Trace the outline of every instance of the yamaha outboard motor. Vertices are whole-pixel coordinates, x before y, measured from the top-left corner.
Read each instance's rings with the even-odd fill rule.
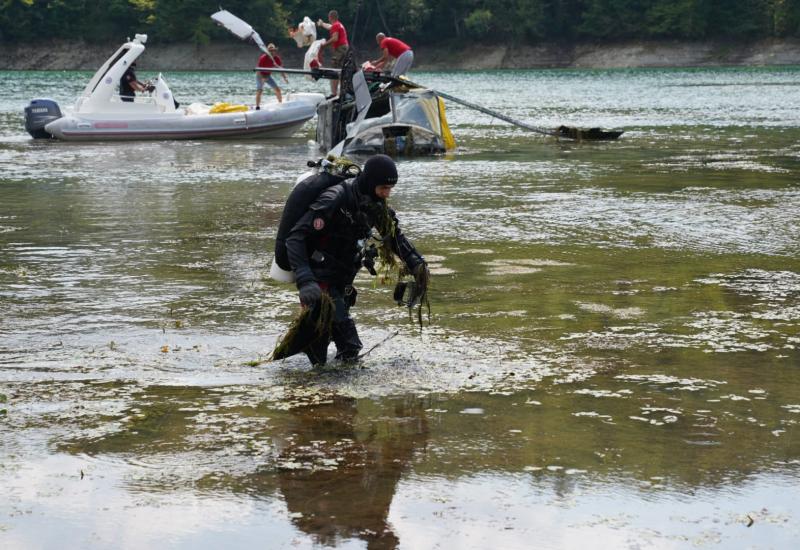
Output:
[[[52,138],[51,134],[45,131],[44,127],[49,123],[62,117],[63,116],[58,105],[53,99],[41,98],[39,99],[33,99],[25,109],[25,128],[33,138]]]

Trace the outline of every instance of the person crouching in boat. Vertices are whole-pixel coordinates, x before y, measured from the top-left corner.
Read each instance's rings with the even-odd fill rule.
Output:
[[[412,49],[407,44],[396,38],[388,37],[383,33],[376,34],[376,41],[383,52],[379,59],[370,62],[377,70],[382,70],[389,61],[393,58],[396,60],[392,69],[391,76],[396,78],[406,74],[413,64],[414,56]]]
[[[278,103],[282,102],[282,94],[281,90],[269,71],[259,71],[256,75],[256,110],[260,110],[260,105],[264,83],[274,90]],[[257,67],[262,68],[283,67],[282,61],[280,57],[277,53],[277,47],[271,42],[267,47],[267,52],[261,55],[258,62]],[[288,79],[285,74],[281,74],[285,82],[288,85]]]
[[[427,263],[401,231],[395,213],[386,202],[399,178],[394,160],[385,155],[375,155],[365,163],[363,171],[353,179],[344,180],[323,190],[286,234],[279,229],[276,245],[276,255],[283,253],[279,249],[284,247],[289,263],[294,274],[301,304],[313,311],[320,308],[324,294],[326,302],[332,301],[332,323],[330,332],[323,334],[305,334],[306,342],[295,342],[295,352],[303,351],[314,366],[326,364],[328,347],[332,338],[337,350],[336,358],[344,362],[356,361],[363,346],[349,311],[356,301],[356,291],[352,283],[363,265],[376,274],[369,260],[374,260],[366,246],[375,228],[392,253],[397,255],[416,279],[427,281],[429,277]],[[288,216],[292,206],[288,204],[283,216]],[[314,177],[327,178],[328,174],[323,173]]]

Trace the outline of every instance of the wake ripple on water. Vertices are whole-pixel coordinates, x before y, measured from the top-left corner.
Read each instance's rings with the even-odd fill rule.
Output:
[[[622,192],[594,187],[583,187],[565,191],[556,191],[547,184],[531,180],[515,182],[513,190],[506,190],[501,186],[486,186],[484,182],[463,182],[458,185],[458,194],[429,187],[427,203],[420,203],[410,195],[410,204],[405,200],[401,215],[408,209],[414,209],[414,215],[405,215],[407,231],[413,234],[436,234],[444,231],[455,238],[474,242],[509,241],[557,245],[578,243],[591,246],[640,248],[646,246],[724,253],[756,253],[791,255],[797,250],[800,224],[793,212],[800,211],[800,192],[794,189],[724,190],[691,188],[665,193],[641,192]]]
[[[756,298],[755,302],[738,311],[694,308],[687,316],[649,322],[638,319],[647,315],[647,311],[636,308],[616,309],[604,304],[575,303],[582,309],[591,313],[609,315],[618,320],[633,320],[633,323],[607,326],[604,330],[568,333],[560,337],[562,341],[595,349],[622,350],[639,348],[661,350],[672,348],[684,348],[704,351],[708,353],[732,353],[745,351],[772,352],[797,352],[800,339],[800,275],[793,272],[750,269],[742,272],[727,274],[718,273],[694,280],[694,285],[716,285],[730,290],[743,297]],[[692,285],[688,285],[681,292],[689,291]]]

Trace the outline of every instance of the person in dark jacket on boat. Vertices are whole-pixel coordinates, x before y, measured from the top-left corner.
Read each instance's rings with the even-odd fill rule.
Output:
[[[387,155],[375,155],[367,161],[362,172],[354,179],[346,180],[323,191],[289,232],[285,242],[288,257],[303,306],[312,308],[321,300],[323,292],[329,295],[335,307],[335,312],[331,336],[337,348],[336,358],[345,361],[355,361],[363,346],[349,312],[356,300],[356,291],[352,284],[365,259],[365,246],[372,233],[373,228],[380,229],[381,212],[390,215],[394,228],[390,235],[380,235],[387,239],[392,250],[405,264],[409,272],[418,277],[428,275],[426,262],[400,230],[395,213],[385,205],[398,178],[395,162]],[[312,364],[325,364],[327,357],[327,350],[330,340],[322,338],[304,350]]]
[[[134,70],[137,64],[134,61],[123,74],[120,80],[119,86],[120,100],[126,102],[133,102],[135,98],[135,92],[154,91],[154,85],[143,83],[138,80]]]

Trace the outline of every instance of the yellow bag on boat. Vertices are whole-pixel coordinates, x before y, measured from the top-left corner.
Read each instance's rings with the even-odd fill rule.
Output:
[[[213,105],[209,111],[210,114],[217,114],[237,112],[244,112],[250,109],[245,105],[236,105],[225,102],[218,102]]]

